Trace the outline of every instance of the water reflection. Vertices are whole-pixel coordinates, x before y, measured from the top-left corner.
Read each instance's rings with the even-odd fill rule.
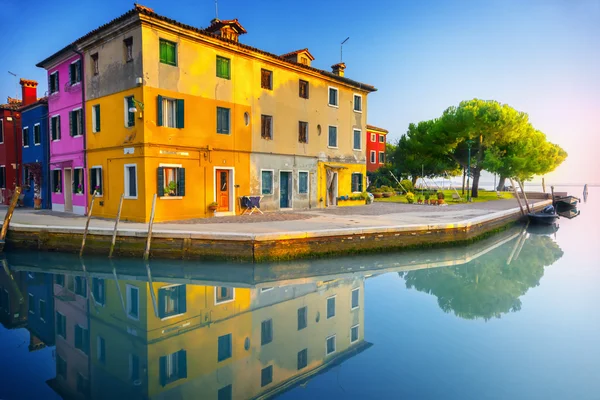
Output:
[[[370,256],[265,265],[213,264],[209,266],[187,263],[154,262],[150,265],[124,260],[112,263],[102,259],[88,259],[83,263],[71,256],[42,254],[10,254],[0,275],[0,315],[6,328],[24,327],[30,331],[30,351],[54,345],[54,377],[45,382],[59,395],[66,398],[251,398],[277,395],[303,383],[369,348],[371,344],[365,340],[365,282],[370,276],[393,271],[404,277],[407,287],[435,295],[441,308],[462,318],[493,318],[521,308],[520,297],[530,288],[538,285],[546,267],[561,257],[562,252],[551,236],[529,234],[524,227],[516,227],[470,246],[432,251],[415,251],[374,257]]]

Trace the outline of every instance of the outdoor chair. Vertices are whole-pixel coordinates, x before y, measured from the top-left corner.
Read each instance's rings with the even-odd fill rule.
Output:
[[[260,209],[260,202],[264,196],[241,196],[240,199],[241,207],[243,210],[241,215],[247,214],[252,215],[256,211],[260,212],[260,214],[264,214]]]

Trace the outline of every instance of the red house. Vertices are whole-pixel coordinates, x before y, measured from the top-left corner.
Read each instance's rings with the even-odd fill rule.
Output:
[[[368,124],[366,131],[367,136],[366,140],[367,144],[367,171],[371,172],[376,170],[385,164],[386,138],[388,131],[382,128],[376,127]]]
[[[15,185],[17,181],[17,174],[20,168],[22,143],[21,124],[21,116],[19,110],[22,101],[8,97],[8,104],[0,104],[0,204],[9,204],[11,196],[15,189]]]

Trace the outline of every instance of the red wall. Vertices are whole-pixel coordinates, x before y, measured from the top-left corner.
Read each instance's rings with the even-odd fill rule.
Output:
[[[13,165],[15,162],[15,155],[18,158],[17,162],[20,166],[22,148],[21,115],[19,111],[13,111],[6,109],[0,109],[0,117],[3,121],[4,142],[0,144],[0,165],[5,165],[6,175],[6,189],[1,189],[2,199],[2,204],[9,204],[11,196],[15,188],[15,184],[16,174]],[[17,150],[15,151],[15,135],[13,121],[16,125],[16,132]],[[12,122],[6,121],[9,116],[14,117]]]
[[[386,139],[386,134],[377,131],[371,130],[367,130],[367,138],[366,136],[367,144],[367,171],[371,172],[376,170],[384,164],[379,162],[379,152],[383,152],[385,155]],[[371,161],[371,151],[375,151],[375,161],[373,164]],[[375,142],[371,141],[371,137],[373,133],[375,136]],[[380,142],[380,137],[383,137],[383,142]]]

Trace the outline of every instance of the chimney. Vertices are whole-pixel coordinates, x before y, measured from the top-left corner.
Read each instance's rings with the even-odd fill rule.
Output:
[[[35,80],[20,79],[20,84],[22,88],[22,106],[26,106],[33,103],[37,102],[37,88],[38,84]]]
[[[247,32],[239,22],[237,19],[229,20],[220,20],[216,18],[211,21],[211,25],[204,31],[217,35],[236,42],[239,42],[239,35],[247,33]]]
[[[332,73],[339,76],[344,77],[344,71],[346,67],[346,64],[342,62],[336,64],[331,67],[332,69]]]

